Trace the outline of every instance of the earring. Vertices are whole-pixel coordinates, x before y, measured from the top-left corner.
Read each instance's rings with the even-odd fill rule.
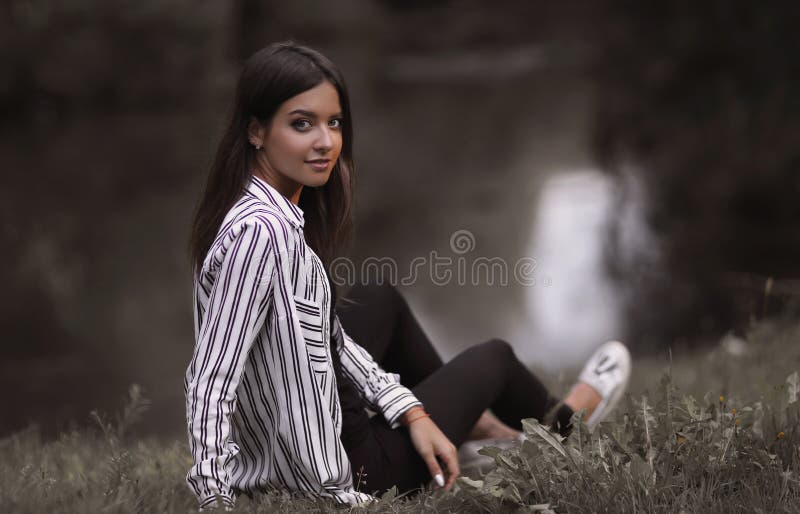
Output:
[[[262,145],[261,144],[261,143],[254,139],[251,139],[250,141],[253,146],[254,146],[256,150],[260,150]]]

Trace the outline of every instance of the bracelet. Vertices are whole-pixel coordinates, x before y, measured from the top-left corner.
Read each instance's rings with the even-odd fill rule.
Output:
[[[424,406],[421,405],[417,405],[410,408],[404,415],[412,418],[403,422],[404,426],[409,426],[411,422],[422,418],[423,417],[428,417],[429,415],[424,411]],[[417,412],[421,413],[419,416],[413,417]]]
[[[431,417],[429,413],[425,413],[421,415],[409,421],[408,420],[408,425],[409,425],[415,421],[419,420],[419,419]]]
[[[406,426],[408,426],[415,421],[419,420],[420,419],[430,417],[430,413],[426,413],[422,412],[424,413],[410,420],[408,420]]]

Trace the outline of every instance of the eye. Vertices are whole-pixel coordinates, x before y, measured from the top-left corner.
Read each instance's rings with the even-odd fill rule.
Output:
[[[309,119],[298,119],[292,122],[292,127],[300,131],[305,131],[311,128],[312,125]]]
[[[340,118],[335,118],[330,121],[329,124],[330,127],[336,129],[341,129],[343,124],[343,120]]]

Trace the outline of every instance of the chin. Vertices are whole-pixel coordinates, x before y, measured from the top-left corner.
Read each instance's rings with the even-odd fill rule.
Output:
[[[320,187],[325,185],[328,181],[332,172],[328,172],[326,173],[321,173],[306,177],[304,177],[303,184],[304,186],[313,187]]]

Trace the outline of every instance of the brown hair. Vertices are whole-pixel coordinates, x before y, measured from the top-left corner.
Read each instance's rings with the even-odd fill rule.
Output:
[[[254,54],[246,61],[237,85],[231,117],[217,150],[203,194],[195,212],[190,241],[190,253],[195,273],[199,273],[206,255],[226,214],[241,196],[252,174],[256,151],[248,142],[248,123],[253,117],[264,123],[270,122],[278,108],[287,100],[328,80],[337,90],[342,111],[342,150],[326,184],[319,187],[304,187],[298,203],[305,216],[304,232],[307,242],[320,257],[326,269],[349,238],[352,228],[352,195],[354,178],[352,122],[348,92],[340,71],[330,60],[315,50],[288,41],[270,45]]]

